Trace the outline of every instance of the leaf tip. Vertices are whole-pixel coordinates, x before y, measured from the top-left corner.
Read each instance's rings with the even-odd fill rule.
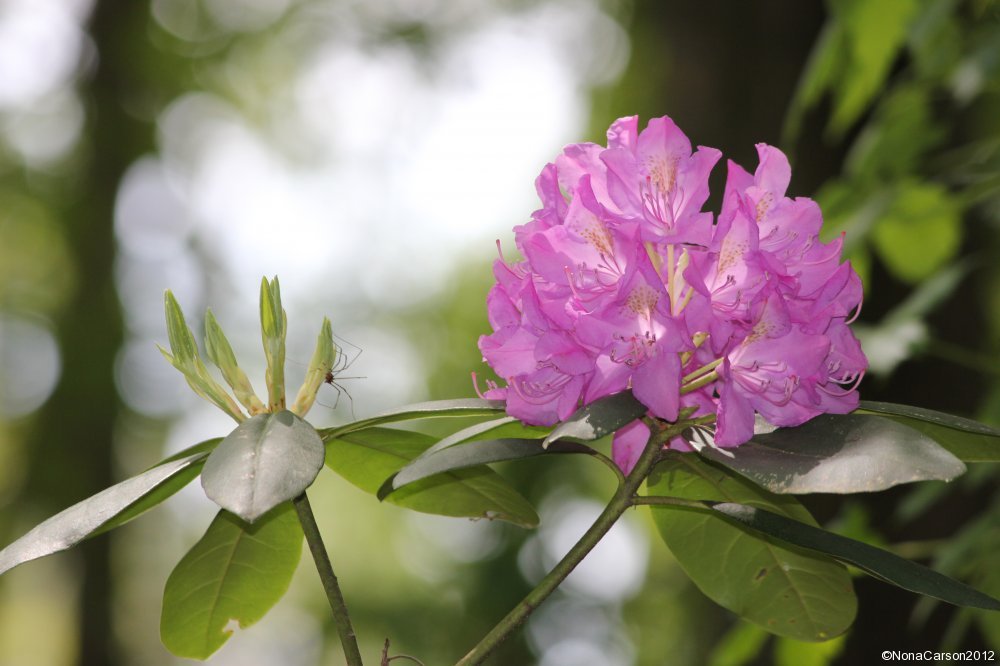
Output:
[[[386,479],[376,492],[376,496],[380,502],[384,501],[389,495],[397,489],[395,486],[395,481],[398,473],[395,473]]]

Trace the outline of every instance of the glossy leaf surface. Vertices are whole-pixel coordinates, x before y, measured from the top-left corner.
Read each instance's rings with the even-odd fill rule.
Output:
[[[879,491],[899,484],[925,480],[950,480],[965,472],[965,464],[924,434],[892,419],[870,414],[821,415],[798,427],[777,429],[769,433],[755,435],[751,441],[728,451],[731,457],[711,447],[701,449],[700,454],[743,475],[772,492],[798,494],[819,492],[828,493],[850,493]]]
[[[422,453],[420,457],[426,457],[443,449],[471,441],[489,439],[541,439],[545,437],[552,431],[552,427],[531,426],[525,424],[513,417],[506,416],[500,418],[478,423],[458,431],[442,439]]]
[[[631,394],[629,389],[597,400],[580,409],[564,422],[558,425],[544,441],[544,446],[563,438],[572,438],[587,441],[595,440],[605,436],[645,415],[649,409]]]
[[[859,412],[867,412],[885,415],[925,434],[933,439],[960,459],[967,462],[1000,462],[1000,430],[972,420],[929,409],[891,403],[867,401],[861,401]]]
[[[185,472],[200,463],[205,454],[195,454],[184,458],[164,463],[104,490],[72,506],[38,525],[23,536],[0,551],[0,574],[22,563],[70,548],[113,520],[162,485],[176,478],[186,479],[182,485],[194,477],[190,473],[184,478]],[[159,497],[158,501],[163,501],[171,492]],[[172,487],[174,492],[180,487]]]
[[[764,535],[775,537],[785,542],[833,556],[838,559],[852,564],[889,583],[917,593],[933,597],[956,605],[994,610],[1000,610],[1000,601],[946,576],[884,550],[788,518],[771,512],[753,507],[722,502],[712,508]]]
[[[202,484],[207,496],[221,507],[237,515],[248,522],[252,522],[281,503],[297,497],[312,483],[323,465],[325,453],[323,443],[315,429],[292,412],[286,410],[272,414],[261,414],[242,423],[211,452],[202,473]]]
[[[417,511],[441,515],[476,518],[499,518],[524,527],[535,527],[539,520],[533,507],[497,473],[484,465],[449,472],[416,482],[389,495],[385,501]],[[327,441],[326,465],[353,484],[374,496],[386,480],[432,445],[437,440],[425,434],[385,428],[369,428],[364,430],[345,434]]]
[[[431,401],[416,403],[387,411],[369,418],[363,419],[339,426],[322,430],[321,435],[324,441],[340,435],[382,425],[405,421],[432,418],[490,416],[504,413],[505,403],[501,401],[470,398]]]
[[[799,640],[814,641],[828,640],[844,632],[855,618],[857,604],[849,574],[844,566],[828,557],[803,550],[737,526],[709,510],[652,506],[654,521],[661,536],[684,570],[701,590],[715,602],[773,633]],[[647,483],[649,494],[696,500],[735,502],[759,507],[801,522],[814,524],[812,517],[795,499],[787,495],[774,495],[726,470],[717,468],[691,454],[671,454],[655,468]]]
[[[582,444],[571,442],[555,442],[546,451],[537,439],[522,439],[508,438],[504,439],[469,442],[435,451],[427,455],[420,456],[404,467],[380,488],[378,495],[382,500],[391,492],[423,479],[440,473],[492,463],[523,459],[551,453],[578,453],[593,454],[594,450]]]
[[[180,561],[168,578],[164,593],[161,620],[161,640],[175,656],[206,660],[227,641],[235,626],[246,628],[262,618],[287,590],[301,555],[303,534],[292,505],[284,504],[251,525],[224,510],[219,512],[204,535]]]
[[[157,466],[192,456],[197,456],[196,460],[182,471],[167,480],[150,491],[113,518],[102,525],[90,535],[94,536],[109,531],[126,523],[166,500],[196,478],[201,472],[208,454],[215,449],[223,438],[213,438],[187,448],[159,462]]]

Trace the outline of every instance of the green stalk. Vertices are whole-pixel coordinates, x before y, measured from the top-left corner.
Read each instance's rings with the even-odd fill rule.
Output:
[[[524,622],[527,618],[558,586],[599,542],[626,510],[633,506],[637,492],[657,460],[663,444],[690,424],[686,421],[672,425],[663,430],[658,430],[655,423],[647,421],[652,433],[643,452],[633,469],[619,486],[609,503],[587,531],[559,562],[517,606],[508,613],[456,666],[469,666],[480,664],[512,633]]]
[[[690,382],[682,385],[680,392],[681,395],[685,395],[705,386],[713,383],[718,380],[718,374],[715,370]]]
[[[356,635],[349,617],[347,606],[340,589],[339,584],[323,542],[306,494],[304,492],[292,502],[295,507],[322,583],[330,604],[334,621],[342,646],[348,666],[364,666],[357,641]]]

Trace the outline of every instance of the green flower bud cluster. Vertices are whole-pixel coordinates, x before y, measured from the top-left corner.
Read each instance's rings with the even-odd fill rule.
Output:
[[[211,310],[207,310],[205,318],[205,353],[209,361],[219,369],[232,395],[211,375],[200,355],[195,338],[174,295],[168,290],[165,294],[165,310],[170,351],[158,345],[165,358],[184,375],[189,385],[195,393],[218,407],[238,422],[261,413],[276,413],[286,408],[284,368],[287,321],[281,302],[279,281],[277,277],[270,281],[265,277],[261,283],[260,306],[262,340],[266,362],[267,404],[257,396],[246,374],[239,366],[231,345]],[[325,316],[314,353],[302,384],[290,409],[302,418],[309,411],[322,384],[334,365],[337,349],[333,342],[331,322]]]

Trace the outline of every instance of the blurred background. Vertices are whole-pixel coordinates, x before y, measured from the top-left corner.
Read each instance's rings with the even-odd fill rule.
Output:
[[[212,307],[260,390],[263,382],[256,304],[261,275],[280,275],[289,322],[289,374],[303,375],[322,315],[329,316],[352,364],[340,375],[344,393],[325,386],[309,420],[322,427],[421,399],[474,396],[469,372],[485,373],[475,341],[489,329],[484,311],[496,238],[513,255],[512,232],[537,207],[532,180],[566,143],[602,139],[616,117],[671,115],[696,144],[712,146],[753,171],[756,141],[780,146],[793,160],[792,196],[813,196],[823,205],[828,236],[848,230],[848,254],[866,281],[866,301],[858,328],[871,362],[863,397],[921,405],[1000,424],[1000,4],[992,0],[830,0],[826,3],[602,0],[157,0],[123,3],[82,0],[0,0],[0,543],[9,543],[38,521],[179,449],[232,429],[229,419],[194,396],[154,347],[166,343],[161,294],[172,288],[198,332],[205,307]],[[384,640],[430,665],[454,662],[519,599],[586,527],[612,489],[588,460],[545,460],[501,468],[538,505],[543,525],[532,534],[505,524],[438,518],[383,505],[327,471],[310,492],[367,657],[374,662]],[[490,661],[502,665],[871,664],[882,649],[1000,648],[999,616],[933,604],[867,578],[856,579],[862,610],[848,635],[820,646],[773,639],[705,599],[675,564],[643,511],[628,515],[555,596]],[[213,507],[196,484],[128,526],[60,555],[27,564],[0,578],[0,665],[175,665],[159,640],[159,608],[166,575],[212,520]],[[1000,594],[1000,509],[995,465],[976,465],[963,479],[865,496],[804,498],[820,521]],[[211,660],[228,666],[341,664],[342,657],[313,568],[305,556],[290,592],[260,623],[234,637]],[[712,176],[715,210],[726,175],[721,164]]]

